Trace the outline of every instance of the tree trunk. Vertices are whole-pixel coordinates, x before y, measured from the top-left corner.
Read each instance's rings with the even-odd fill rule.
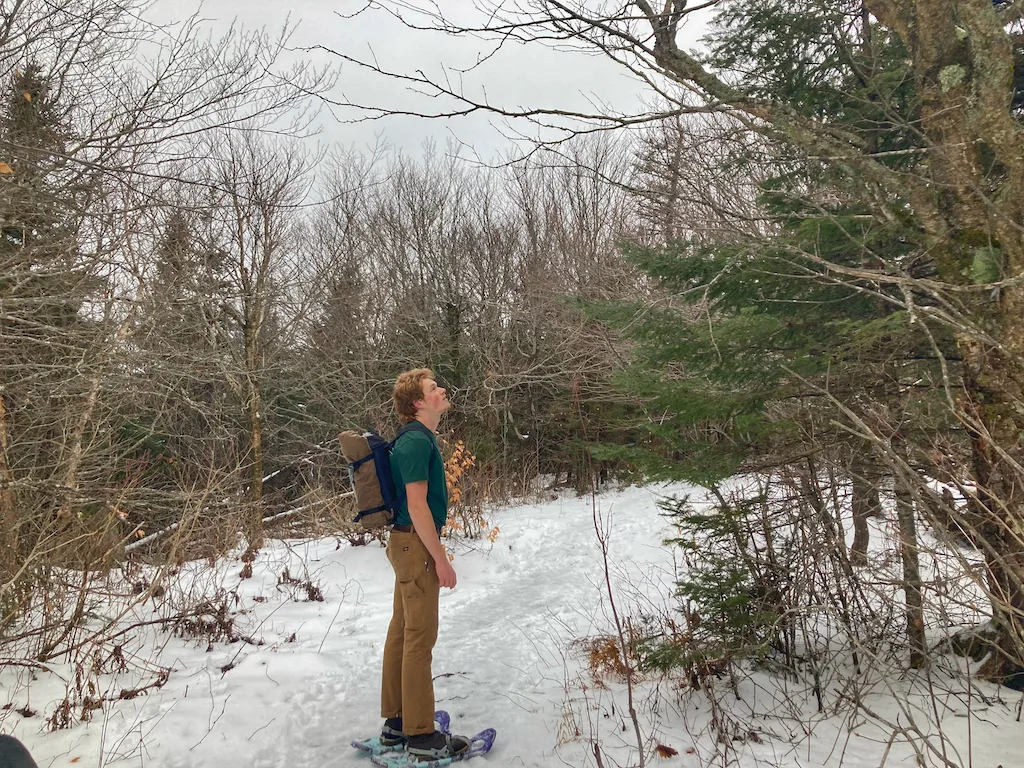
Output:
[[[4,394],[0,391],[0,515],[4,528],[2,560],[0,564],[0,580],[5,581],[17,572],[17,567],[19,548],[19,516],[12,486],[14,477],[10,467],[9,453],[10,443],[10,432],[9,415],[7,411]]]
[[[248,321],[245,330],[245,349],[247,392],[247,404],[250,438],[250,498],[253,503],[258,505],[262,498],[264,470],[262,436],[262,400],[260,390],[259,352],[258,348],[260,327],[256,322]]]
[[[898,31],[910,52],[921,113],[920,126],[928,141],[930,184],[912,196],[941,278],[952,284],[963,283],[980,248],[990,249],[1001,279],[1024,276],[1024,238],[1019,227],[1024,219],[1024,134],[1010,108],[1014,86],[1014,43],[1006,28],[1007,19],[993,3],[920,0],[913,4],[871,0],[871,11]],[[1024,519],[1024,446],[1020,440],[1024,430],[1024,289],[1016,282],[977,295],[969,312],[973,322],[988,338],[968,330],[958,336],[964,369],[963,419],[971,437],[977,499],[973,502],[977,542],[985,555],[993,618],[998,630],[995,652],[980,673],[997,681],[1018,670],[1024,661]],[[987,171],[999,166],[998,175]]]
[[[900,546],[903,569],[903,585],[905,594],[907,634],[910,650],[910,668],[922,668],[927,662],[927,647],[925,637],[921,578],[920,573],[918,540],[916,530],[915,510],[912,496],[906,482],[898,475],[895,480],[895,493],[897,518],[900,537]]]
[[[262,498],[264,469],[262,438],[262,426],[261,399],[256,382],[250,382],[249,410],[251,453],[251,500],[256,503],[260,502]]]
[[[66,453],[61,481],[62,490],[64,497],[59,512],[59,519],[67,519],[72,515],[73,491],[77,490],[79,482],[79,474],[87,447],[84,441],[88,425],[94,418],[103,384],[103,371],[109,360],[109,353],[95,360],[96,369],[80,411],[72,429]],[[108,353],[115,348],[128,337],[134,316],[134,312],[129,312],[121,322],[113,336],[109,341]],[[109,306],[104,315],[108,315],[110,311]]]
[[[101,389],[101,375],[98,371],[92,379],[85,401],[72,429],[65,464],[60,483],[63,498],[58,515],[59,520],[65,520],[73,516],[74,492],[78,489],[79,473],[85,453],[85,434],[97,406]]]
[[[1024,417],[1019,410],[1024,398],[1024,376],[1020,364],[1004,355],[979,350],[977,345],[971,345],[965,358],[965,385],[971,396],[969,418],[977,493],[969,523],[978,531],[968,531],[978,542],[986,556],[987,584],[997,636],[993,653],[979,673],[998,682],[1024,667],[1024,523],[1021,516],[1024,505],[1024,451],[1020,437],[1024,432]],[[1004,346],[1021,356],[1024,316],[1006,316],[1003,325]],[[1022,309],[1017,302],[1012,302],[1015,312]]]
[[[851,470],[851,499],[853,519],[854,537],[850,550],[850,561],[853,566],[863,566],[867,564],[867,555],[870,541],[869,518],[877,516],[880,510],[879,492],[875,483],[866,474],[867,468],[862,462],[855,462]]]

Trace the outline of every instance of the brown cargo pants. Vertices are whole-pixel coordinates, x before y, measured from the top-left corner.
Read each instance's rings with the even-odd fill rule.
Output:
[[[393,613],[384,648],[381,707],[381,716],[385,718],[403,717],[403,732],[409,736],[434,732],[434,696],[431,667],[433,650],[438,630],[439,583],[432,558],[415,531],[409,532],[392,531],[386,553],[396,575]]]

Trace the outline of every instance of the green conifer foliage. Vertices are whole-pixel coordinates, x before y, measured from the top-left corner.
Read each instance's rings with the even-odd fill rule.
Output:
[[[0,111],[0,345],[0,505],[12,545],[8,554],[17,560],[41,536],[52,529],[61,511],[72,508],[62,479],[76,474],[82,456],[73,443],[87,438],[73,426],[95,382],[90,360],[105,329],[101,311],[97,308],[105,287],[101,264],[83,251],[80,241],[84,211],[91,192],[88,175],[69,165],[69,146],[74,140],[69,127],[70,107],[54,94],[53,83],[41,64],[32,62],[5,82]]]
[[[877,486],[890,471],[896,443],[923,476],[936,470],[927,452],[941,440],[953,462],[968,460],[967,436],[947,406],[942,374],[959,381],[958,351],[951,329],[939,323],[924,323],[915,308],[934,307],[940,300],[920,287],[941,269],[924,245],[910,197],[883,191],[849,166],[810,153],[781,133],[768,137],[746,156],[714,155],[726,179],[742,164],[758,180],[758,227],[711,240],[696,232],[659,247],[627,247],[632,262],[657,282],[662,298],[654,307],[609,307],[602,316],[628,329],[636,344],[635,363],[621,377],[619,385],[641,397],[656,416],[640,426],[649,436],[632,447],[599,446],[597,456],[629,458],[654,476],[675,477],[712,487],[739,473],[799,477],[813,485],[826,470],[834,483],[868,472]],[[857,143],[894,171],[911,172],[925,144],[914,128],[919,111],[901,40],[870,19],[859,3],[782,2],[725,2],[714,24],[706,63],[735,82],[752,99],[771,99]],[[674,543],[703,553],[678,586],[684,603],[699,607],[700,643],[691,635],[679,663],[689,666],[693,654],[758,653],[784,636],[774,616],[750,605],[768,560],[750,554],[746,542],[770,539],[767,520],[748,514],[757,497],[741,498],[734,504],[720,504],[713,514],[695,514],[680,502],[667,511],[684,534]],[[994,277],[999,256],[979,251],[974,262],[977,282]],[[801,502],[816,510],[815,519],[831,519],[820,498],[808,492]],[[650,649],[659,664],[672,659],[672,644]],[[776,588],[800,577],[786,572],[769,574]],[[813,541],[831,551],[825,534]],[[837,567],[849,568],[848,559],[837,556]],[[879,445],[863,426],[881,436]]]

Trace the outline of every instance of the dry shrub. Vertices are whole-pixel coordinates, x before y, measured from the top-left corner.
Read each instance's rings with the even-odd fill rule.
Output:
[[[621,651],[621,645],[619,639],[612,635],[600,635],[577,639],[573,644],[575,648],[584,658],[592,679],[596,685],[604,687],[606,679],[624,683],[629,679],[631,672],[630,668],[624,660]]]
[[[383,540],[385,531],[369,532],[353,521],[357,513],[356,500],[352,492],[332,492],[322,488],[312,488],[295,504],[303,510],[295,515],[281,519],[289,522],[274,529],[286,537],[300,533],[321,538],[331,536],[335,536],[346,541],[353,546],[363,546]]]
[[[189,501],[175,528],[166,535],[158,538],[132,553],[132,558],[154,565],[169,563],[177,565],[196,560],[205,560],[212,563],[237,547],[242,536],[252,529],[252,506],[245,504],[210,509],[202,498]]]
[[[354,493],[329,491],[323,488],[312,488],[303,496],[302,503],[308,504],[313,512],[312,516],[318,528],[318,533],[328,535],[345,532],[356,528],[353,520],[357,512]]]
[[[238,613],[230,608],[232,600],[237,600],[237,593],[221,592],[193,607],[188,613],[174,617],[170,625],[173,636],[206,645],[208,651],[212,651],[215,643],[233,643],[239,635],[236,623]]]
[[[132,699],[153,689],[162,688],[169,679],[170,668],[156,667],[152,678],[135,688],[104,687],[103,678],[109,676],[131,671],[131,666],[125,656],[121,645],[105,646],[96,645],[91,651],[79,655],[73,669],[73,679],[66,683],[65,696],[46,720],[46,725],[51,732],[72,727],[77,724],[92,721],[95,712],[101,712],[107,702]]]
[[[302,578],[293,577],[287,567],[279,574],[277,583],[278,589],[288,592],[292,600],[298,602],[323,602],[325,598],[320,585],[307,575]]]
[[[461,439],[450,444],[446,441],[442,441],[443,450],[447,453],[444,464],[449,497],[448,520],[442,535],[475,539],[486,537],[491,543],[495,543],[501,528],[492,524],[483,509],[492,500],[491,489],[494,484],[489,472],[478,465],[475,457]]]
[[[115,510],[99,514],[87,515],[69,515],[59,521],[59,529],[49,538],[50,546],[46,561],[51,565],[90,572],[107,573],[123,556],[123,547],[130,528],[124,524],[122,519]]]

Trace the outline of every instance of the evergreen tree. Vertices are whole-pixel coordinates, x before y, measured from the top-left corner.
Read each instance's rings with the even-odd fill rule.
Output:
[[[205,482],[206,468],[215,457],[230,462],[234,431],[238,426],[238,418],[229,418],[225,408],[226,389],[223,361],[228,357],[226,344],[231,335],[223,308],[229,286],[223,270],[223,256],[209,245],[203,230],[203,216],[192,213],[184,202],[165,215],[163,227],[157,239],[149,283],[132,336],[140,366],[134,416],[124,427],[138,442],[133,451],[133,465],[150,487],[194,486]],[[153,518],[147,524],[167,524],[175,519],[175,510],[168,510],[169,519]]]
[[[907,303],[909,283],[936,275],[908,197],[889,196],[884,203],[893,216],[879,217],[870,184],[783,141],[769,141],[748,157],[719,155],[719,178],[733,178],[738,162],[760,181],[757,208],[762,230],[740,226],[723,238],[696,232],[662,249],[631,248],[630,257],[674,300],[645,311],[637,324],[632,308],[616,310],[632,323],[638,362],[622,377],[622,386],[643,396],[662,417],[645,425],[650,437],[631,448],[602,446],[598,455],[629,458],[656,475],[679,477],[713,487],[736,473],[784,472],[814,483],[824,470],[852,482],[858,535],[866,535],[865,508],[872,508],[881,478],[892,474],[892,454],[903,455],[925,478],[937,472],[929,450],[942,435],[962,463],[969,454],[966,436],[944,405],[943,369],[958,382],[957,349],[951,330],[941,325],[925,326]],[[758,2],[724,4],[710,38],[709,66],[732,75],[753,98],[771,99],[862,141],[879,162],[899,172],[911,169],[924,145],[912,127],[919,113],[901,39],[884,31],[856,4]],[[745,604],[755,570],[736,560],[737,554],[715,568],[704,562],[703,583],[692,574],[683,591],[727,589],[721,598]],[[722,505],[715,519],[671,509],[687,534],[699,532],[715,541],[723,521],[750,526],[768,539],[767,520],[750,519],[743,501]],[[915,545],[904,549],[911,662],[924,663]],[[913,307],[929,308],[935,299],[912,286]],[[912,516],[899,518],[905,537],[913,537]],[[851,558],[861,560],[866,543],[861,537]],[[803,488],[812,507],[819,502],[809,484]],[[879,271],[904,278],[880,281]]]
[[[66,110],[58,103],[40,66],[33,63],[12,77],[0,117],[0,152],[4,163],[0,196],[0,220],[3,230],[0,249],[4,293],[10,297],[4,322],[7,332],[16,332],[29,345],[35,340],[46,348],[25,349],[26,357],[49,359],[55,348],[43,340],[48,328],[60,328],[76,324],[84,297],[98,287],[84,268],[75,239],[81,211],[76,210],[83,200],[74,175],[66,170]]]
[[[79,232],[92,188],[88,175],[68,167],[69,107],[54,96],[50,78],[38,63],[31,63],[7,82],[0,117],[0,288],[0,450],[0,481],[5,484],[0,501],[16,559],[18,550],[30,546],[33,537],[52,524],[56,510],[63,508],[63,480],[78,460],[73,449],[74,421],[90,385],[88,358],[104,328],[101,320],[91,311],[89,302],[100,296],[104,286],[99,265],[79,248]],[[17,492],[6,486],[17,483]]]

